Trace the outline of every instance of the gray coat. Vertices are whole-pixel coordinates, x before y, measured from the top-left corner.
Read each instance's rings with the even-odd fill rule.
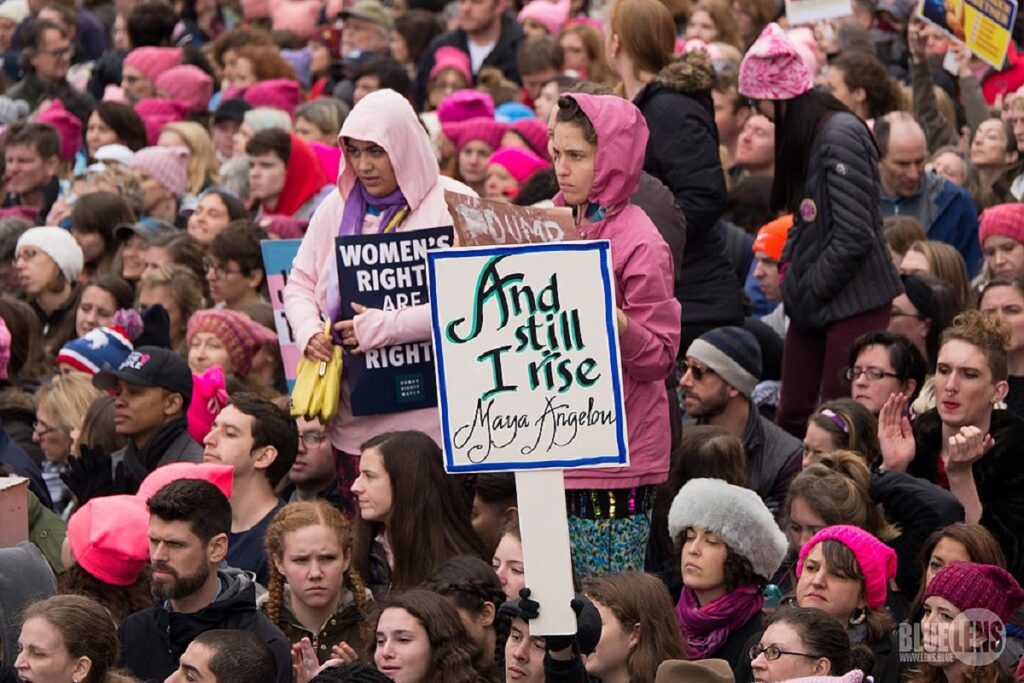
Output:
[[[877,150],[864,124],[851,113],[835,113],[823,124],[812,146],[805,182],[804,197],[796,213],[794,226],[789,234],[781,261],[786,269],[781,282],[786,312],[794,328],[806,332],[822,330],[832,324],[887,304],[903,290],[882,232]]]

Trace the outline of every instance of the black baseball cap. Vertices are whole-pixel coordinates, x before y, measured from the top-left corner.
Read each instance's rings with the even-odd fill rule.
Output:
[[[213,114],[214,123],[225,120],[231,120],[241,124],[244,119],[244,114],[252,108],[246,100],[238,99],[229,99],[221,102]]]
[[[192,374],[185,360],[171,350],[154,346],[141,346],[129,355],[116,371],[105,371],[94,374],[93,386],[105,391],[116,390],[118,379],[132,385],[147,387],[160,387],[168,391],[182,394],[186,408],[191,400],[193,388]]]

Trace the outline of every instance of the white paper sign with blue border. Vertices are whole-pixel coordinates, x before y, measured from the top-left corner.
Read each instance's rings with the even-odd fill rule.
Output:
[[[446,468],[451,473],[628,466],[627,438],[610,248],[607,240],[507,246],[491,246],[428,252],[428,267],[440,412]]]

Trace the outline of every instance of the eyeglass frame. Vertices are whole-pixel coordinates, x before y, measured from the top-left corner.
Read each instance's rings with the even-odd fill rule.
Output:
[[[236,270],[227,270],[227,268],[224,264],[216,265],[214,263],[209,257],[203,259],[202,265],[205,273],[209,273],[212,269],[218,278],[226,278],[230,275],[247,275],[242,269]]]
[[[686,360],[681,361],[679,366],[684,376],[688,371],[697,382],[702,381],[708,373],[717,375],[718,373],[713,369],[709,367],[695,364],[696,363]]]
[[[308,449],[320,446],[322,444],[326,441],[329,441],[329,434],[323,430],[311,430],[299,434],[300,441],[303,446]],[[312,444],[307,443],[307,437],[310,437],[316,434],[316,442]]]
[[[857,380],[861,375],[865,375],[870,382],[877,382],[887,377],[896,379],[900,379],[899,374],[885,371],[875,367],[860,368],[855,366],[846,368],[843,374],[847,381],[852,382]],[[876,373],[878,377],[872,377],[872,373]]]
[[[37,435],[41,439],[52,433],[56,432],[62,436],[66,436],[58,427],[50,426],[38,420],[34,420],[32,423],[33,434]],[[40,431],[39,429],[40,425],[46,426],[46,429]]]
[[[780,647],[776,645],[761,646],[760,644],[755,644],[750,647],[747,653],[751,661],[755,660],[759,655],[764,654],[767,661],[776,661],[783,655],[790,655],[801,656],[816,659],[822,658],[820,655],[784,650]],[[773,650],[776,654],[773,656],[768,653]]]

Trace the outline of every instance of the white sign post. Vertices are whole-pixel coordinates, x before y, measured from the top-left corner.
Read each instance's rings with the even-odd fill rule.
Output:
[[[531,632],[537,636],[575,633],[575,617],[569,605],[573,595],[569,540],[562,469],[628,465],[625,416],[609,243],[601,241],[479,247],[427,253],[445,466],[449,473],[516,471],[527,584],[542,607],[539,619],[531,623]]]

